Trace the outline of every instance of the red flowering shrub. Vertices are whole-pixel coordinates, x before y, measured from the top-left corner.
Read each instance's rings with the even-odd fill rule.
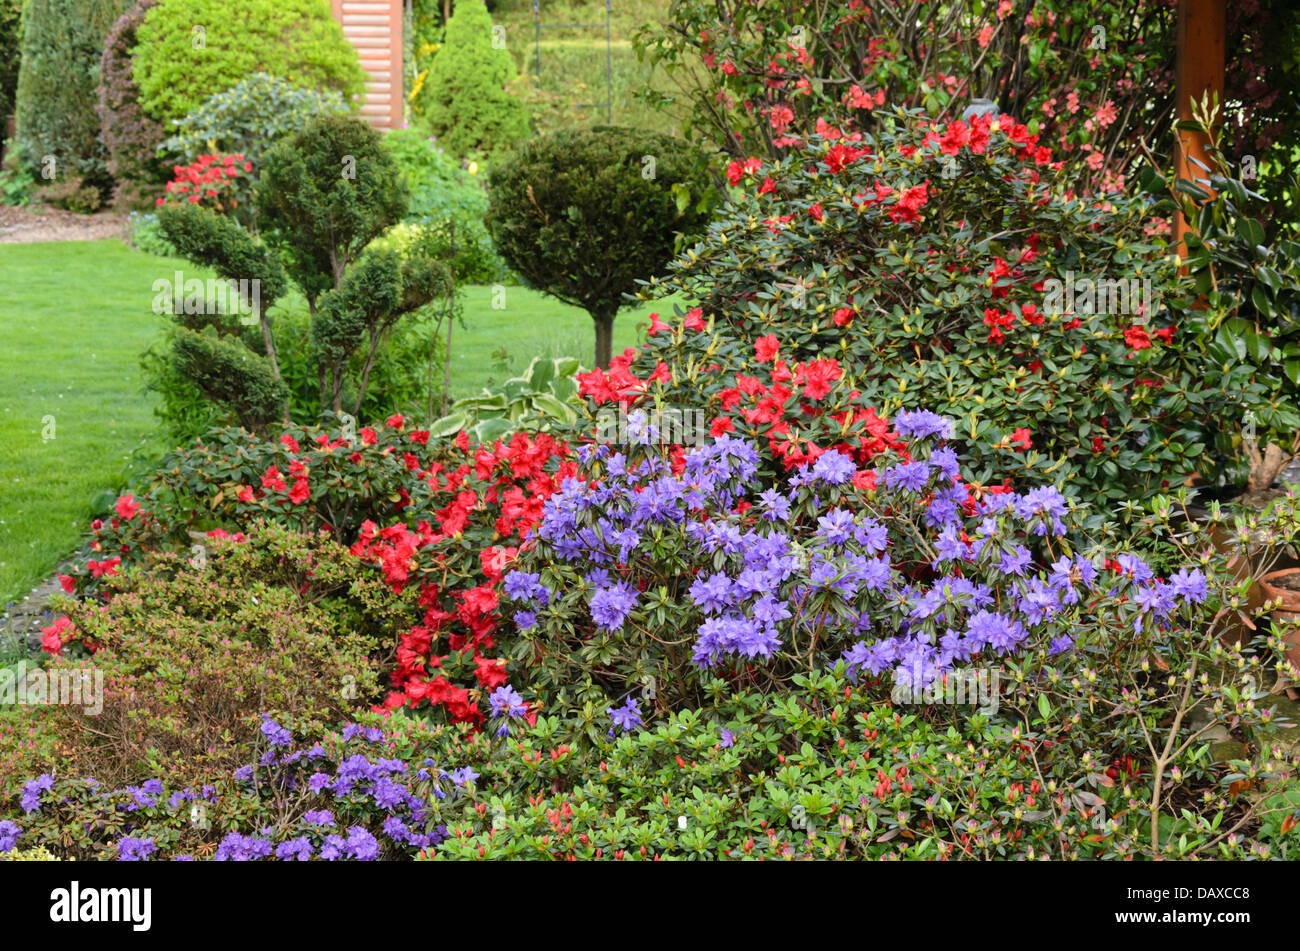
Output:
[[[166,195],[157,199],[156,205],[185,202],[228,214],[235,214],[240,207],[250,203],[252,184],[252,164],[241,154],[229,154],[213,153],[199,156],[195,162],[185,166],[178,165],[173,167],[174,178],[166,184]]]
[[[923,5],[895,0],[819,5],[783,0],[757,4],[739,0],[683,0],[673,5],[668,22],[647,27],[637,39],[638,48],[654,62],[682,66],[684,100],[693,108],[687,132],[712,140],[733,156],[780,156],[811,134],[818,119],[864,133],[878,129],[883,104],[920,108],[943,119],[958,118],[973,97],[987,97],[1024,121],[1071,165],[1071,179],[1083,194],[1118,190],[1143,155],[1139,142],[1163,144],[1173,101],[1177,16],[1174,0],[1144,0],[1140,3],[1061,0],[974,2]],[[1227,4],[1226,99],[1240,105],[1229,116],[1234,157],[1247,153],[1262,161],[1277,142],[1273,156],[1289,156],[1300,127],[1286,90],[1294,88],[1296,26],[1300,11],[1288,4],[1247,2]]]
[[[1060,483],[1066,491],[1108,502],[1151,494],[1191,473],[1204,446],[1204,421],[1226,411],[1239,393],[1210,391],[1204,359],[1177,345],[1174,317],[1160,302],[1179,283],[1172,262],[1141,237],[1150,206],[1140,198],[1085,201],[1063,197],[1063,168],[1025,125],[1005,117],[936,126],[915,113],[894,112],[893,125],[876,136],[848,135],[823,123],[807,150],[773,164],[755,159],[732,163],[733,197],[699,244],[678,258],[667,279],[652,281],[645,296],[672,291],[700,305],[691,320],[717,335],[695,359],[702,366],[780,355],[787,372],[804,375],[802,416],[815,415],[831,383],[886,418],[903,408],[928,408],[955,420],[968,482]],[[628,371],[638,376],[698,373],[680,359],[659,357],[661,333]],[[799,382],[771,380],[793,392]],[[824,413],[832,424],[843,407]]]
[[[165,459],[145,496],[123,495],[110,518],[92,523],[91,559],[61,578],[65,591],[83,597],[105,592],[131,562],[153,564],[161,552],[178,552],[202,563],[211,545],[230,539],[242,542],[249,527],[264,519],[309,536],[324,530],[351,547],[349,556],[373,565],[387,587],[407,602],[412,617],[397,642],[387,706],[444,705],[449,716],[460,721],[481,722],[480,691],[505,682],[505,651],[493,638],[498,621],[495,586],[541,514],[544,501],[574,469],[564,444],[550,436],[519,433],[488,446],[472,446],[463,432],[456,440],[430,440],[428,431],[409,427],[397,414],[381,426],[362,428],[355,434],[334,429],[292,427],[273,440],[225,429]],[[46,649],[53,654],[75,639],[92,651],[99,645],[85,641],[62,620],[46,631]]]

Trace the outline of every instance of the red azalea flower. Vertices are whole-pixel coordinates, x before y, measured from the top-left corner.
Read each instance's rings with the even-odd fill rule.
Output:
[[[66,641],[62,634],[75,630],[68,616],[61,616],[50,627],[41,629],[43,650],[52,655],[59,654]]]
[[[1124,332],[1124,338],[1127,345],[1135,351],[1150,348],[1151,344],[1145,328],[1137,325],[1130,325]]]
[[[775,335],[770,334],[763,337],[758,338],[755,343],[755,357],[758,362],[764,363],[774,360],[778,352],[780,344]]]
[[[706,326],[702,318],[703,310],[697,307],[688,311],[685,318],[683,326],[687,329],[698,331],[702,331],[706,330]]]
[[[134,496],[129,494],[123,496],[118,499],[115,506],[115,510],[119,516],[129,522],[139,512],[139,506],[134,500]]]

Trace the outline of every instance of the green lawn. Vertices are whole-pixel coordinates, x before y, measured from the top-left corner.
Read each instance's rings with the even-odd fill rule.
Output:
[[[158,332],[159,319],[151,313],[152,281],[174,269],[172,262],[137,252],[116,241],[0,245],[0,458],[0,605],[24,595],[76,546],[90,516],[91,499],[123,472],[132,453],[155,428],[151,405],[143,393],[138,357]]]
[[[171,276],[179,265],[192,274],[202,272],[182,262],[147,255],[116,241],[0,245],[0,432],[0,560],[0,606],[23,596],[77,546],[91,516],[91,501],[97,494],[120,483],[138,447],[157,453],[161,447],[151,440],[156,424],[138,365],[139,355],[159,334],[163,319],[152,314],[153,281]],[[588,367],[594,362],[594,329],[587,313],[526,288],[505,287],[503,306],[495,309],[491,286],[462,287],[464,324],[452,329],[452,396],[467,396],[524,371],[534,356],[576,356]],[[624,310],[615,322],[615,353],[643,339],[651,311],[672,313],[671,302]]]
[[[505,287],[503,308],[493,309],[493,289],[487,285],[461,288],[464,322],[452,330],[452,397],[462,397],[523,372],[534,356],[576,356],[586,368],[594,364],[595,331],[591,318],[583,311],[524,287]],[[667,319],[673,312],[671,299],[656,304],[622,310],[614,323],[614,354],[644,341],[650,313],[659,312]]]

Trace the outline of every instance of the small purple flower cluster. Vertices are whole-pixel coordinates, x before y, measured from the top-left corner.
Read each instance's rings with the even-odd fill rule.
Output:
[[[413,791],[406,778],[407,766],[401,759],[374,756],[354,744],[382,744],[387,738],[382,730],[349,723],[341,732],[343,747],[336,757],[318,742],[308,749],[292,749],[293,737],[289,730],[267,716],[260,729],[273,754],[261,758],[259,767],[245,766],[232,775],[244,787],[242,795],[274,796],[289,789],[334,796],[338,812],[369,821],[371,815],[383,814],[382,833],[395,844],[420,851],[440,843],[448,832],[441,824],[428,831],[431,804]],[[316,857],[328,861],[347,859],[366,861],[378,859],[382,851],[379,839],[363,824],[351,824],[344,835],[330,831],[337,825],[335,810],[316,808],[304,812],[299,827],[282,830],[268,828],[255,835],[233,831],[226,834],[213,856],[216,861],[246,861],[271,858],[304,861]],[[154,837],[135,833],[153,819],[164,819],[199,801],[218,802],[217,788],[208,784],[198,794],[190,787],[167,796],[163,781],[151,779],[139,785],[104,792],[94,780],[85,781],[83,794],[110,801],[105,807],[138,814],[126,823],[126,834],[117,842],[116,857],[123,861],[144,861],[159,852]],[[434,797],[446,798],[448,794],[438,783],[449,780],[453,793],[479,776],[468,767],[448,773],[427,760],[413,782],[429,782]],[[41,794],[54,789],[54,777],[46,773],[24,785],[21,803],[28,814],[41,809]],[[10,852],[23,832],[16,822],[0,820],[0,852]],[[510,716],[518,716],[526,709],[519,694],[500,687],[502,709]],[[295,834],[277,842],[277,832]],[[192,856],[175,856],[179,860],[192,860]]]

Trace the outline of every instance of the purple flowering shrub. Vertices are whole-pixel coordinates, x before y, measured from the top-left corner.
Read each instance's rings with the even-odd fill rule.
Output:
[[[0,852],[41,845],[74,859],[281,860],[372,860],[413,856],[441,841],[446,831],[432,803],[458,797],[475,776],[472,768],[440,769],[432,758],[416,758],[417,736],[436,738],[440,733],[417,724],[381,729],[373,715],[311,742],[296,740],[291,729],[268,717],[262,718],[260,753],[252,762],[196,788],[157,778],[113,789],[90,778],[42,775],[25,783],[18,798],[19,818],[0,821]]]
[[[624,452],[605,444],[581,449],[582,472],[546,502],[544,518],[501,589],[521,638],[515,656],[531,664],[533,690],[548,697],[548,708],[572,711],[573,734],[597,735],[601,716],[635,695],[662,712],[710,704],[741,687],[765,693],[783,690],[793,674],[845,663],[848,675],[873,685],[882,697],[897,689],[920,692],[963,668],[999,666],[1031,652],[1049,658],[1070,653],[1082,633],[1120,630],[1139,636],[1148,629],[1186,621],[1207,598],[1207,579],[1200,567],[1181,570],[1162,581],[1135,555],[1078,548],[1085,509],[1050,485],[1021,492],[984,492],[978,499],[960,477],[949,421],[924,410],[900,413],[892,420],[908,449],[881,456],[874,486],[854,479],[854,461],[836,451],[826,452],[780,485],[763,488],[754,480],[759,456],[749,443],[725,436],[687,454],[679,472],[656,446],[653,428],[628,428],[641,441]]]

